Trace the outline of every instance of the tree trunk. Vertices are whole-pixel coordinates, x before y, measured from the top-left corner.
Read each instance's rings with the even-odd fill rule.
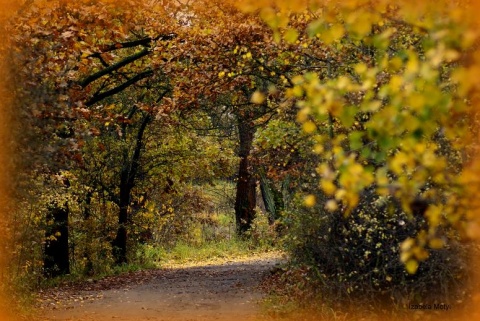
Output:
[[[120,200],[119,209],[118,224],[119,224],[115,240],[113,242],[113,254],[115,259],[115,263],[119,265],[123,263],[127,263],[127,235],[128,213],[130,198],[131,189],[129,188],[128,183],[123,180],[120,187]]]
[[[83,214],[84,214],[85,233],[87,242],[86,242],[83,255],[85,262],[84,275],[92,276],[94,273],[93,263],[91,257],[92,252],[91,245],[93,241],[93,229],[91,217],[91,202],[93,194],[93,191],[88,191],[85,197]]]
[[[140,166],[140,159],[143,146],[143,138],[146,127],[151,120],[151,115],[145,114],[139,129],[137,133],[134,151],[130,158],[128,154],[128,150],[125,151],[124,164],[121,172],[120,185],[120,196],[118,201],[119,211],[118,221],[119,225],[117,231],[116,238],[112,241],[114,259],[117,265],[127,263],[127,244],[128,232],[129,216],[128,214],[130,205],[132,188],[134,188],[139,166]]]
[[[46,277],[53,277],[70,274],[68,234],[68,219],[69,211],[68,204],[65,204],[63,208],[54,203],[49,206],[47,217],[48,224],[45,235],[46,239],[45,245],[44,262],[44,273]]]
[[[249,162],[249,157],[252,146],[255,131],[255,127],[250,122],[240,119],[238,120],[239,141],[239,150],[238,155],[240,159],[236,192],[235,210],[236,220],[236,227],[238,235],[243,235],[246,231],[250,229],[252,222],[255,217],[256,195],[256,181]]]

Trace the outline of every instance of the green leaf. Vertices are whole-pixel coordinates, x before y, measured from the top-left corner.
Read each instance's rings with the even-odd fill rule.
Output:
[[[342,123],[345,127],[351,127],[353,124],[354,123],[357,110],[357,108],[353,106],[347,106],[343,108],[342,113],[340,116],[340,119]]]
[[[350,148],[353,150],[358,150],[363,147],[363,142],[362,140],[364,133],[359,131],[355,131],[351,133],[350,133],[349,137],[350,143]]]
[[[307,33],[309,37],[315,37],[316,35],[321,33],[324,29],[324,22],[321,20],[315,20],[308,25],[307,29]]]
[[[289,28],[285,33],[284,38],[288,43],[292,43],[292,44],[296,42],[298,38],[299,34],[297,30],[295,29]]]

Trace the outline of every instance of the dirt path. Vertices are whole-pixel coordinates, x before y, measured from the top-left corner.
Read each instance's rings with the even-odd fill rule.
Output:
[[[264,295],[258,286],[263,278],[282,258],[277,254],[265,254],[243,259],[238,259],[221,263],[209,263],[193,266],[170,267],[166,269],[137,272],[73,286],[64,286],[41,293],[41,304],[44,314],[40,320],[168,320],[176,321],[213,320],[260,320],[258,301]]]

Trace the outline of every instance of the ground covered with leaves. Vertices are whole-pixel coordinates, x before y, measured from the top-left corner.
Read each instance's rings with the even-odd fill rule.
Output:
[[[38,298],[38,304],[42,313],[38,320],[105,320],[109,319],[120,320],[254,320],[262,317],[259,301],[265,294],[259,285],[263,278],[283,260],[279,252],[269,252],[246,258],[202,262],[195,264],[189,263],[181,265],[170,264],[167,268],[133,272],[109,277],[99,280],[91,280],[81,283],[65,284],[40,292]]]

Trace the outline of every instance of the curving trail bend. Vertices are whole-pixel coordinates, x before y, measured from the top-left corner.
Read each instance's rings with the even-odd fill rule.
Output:
[[[73,320],[79,321],[116,320],[194,321],[213,320],[261,320],[260,308],[258,302],[264,294],[259,286],[262,280],[282,259],[278,253],[266,253],[243,259],[237,259],[221,263],[213,262],[192,266],[173,266],[163,269],[136,272],[89,282],[79,285],[63,286],[40,293],[40,304],[43,314],[39,319],[44,321]]]

